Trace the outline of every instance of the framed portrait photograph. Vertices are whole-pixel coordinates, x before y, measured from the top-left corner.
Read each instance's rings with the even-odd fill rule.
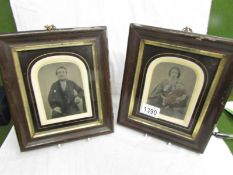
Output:
[[[126,61],[121,94],[120,106],[118,114],[118,123],[177,144],[181,145],[198,152],[203,152],[209,140],[218,118],[223,110],[227,99],[233,86],[233,40],[185,32],[159,28],[135,24],[131,24],[130,28]]]
[[[46,31],[25,32],[13,34],[5,34],[0,36],[0,66],[8,101],[10,105],[10,109],[21,149],[23,151],[36,148],[42,146],[59,143],[71,140],[83,138],[113,132],[113,118],[110,87],[110,81],[108,55],[108,47],[106,33],[106,27],[94,27],[90,28],[81,28]]]

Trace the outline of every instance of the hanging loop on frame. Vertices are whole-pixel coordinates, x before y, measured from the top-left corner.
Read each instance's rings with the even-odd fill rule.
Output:
[[[189,27],[187,26],[181,30],[184,32],[188,32],[192,33],[194,31]]]
[[[52,25],[45,25],[44,28],[48,31],[50,32],[51,31],[57,30],[56,29],[55,25],[51,24]]]

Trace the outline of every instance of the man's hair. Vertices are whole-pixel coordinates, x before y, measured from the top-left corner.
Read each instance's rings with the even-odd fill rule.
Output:
[[[168,75],[169,74],[170,77],[172,70],[177,70],[178,74],[177,78],[179,78],[181,74],[181,72],[179,68],[177,67],[172,67],[169,71]]]
[[[63,66],[61,66],[57,68],[56,71],[56,76],[58,71],[60,69],[64,69],[67,74],[67,68]]]

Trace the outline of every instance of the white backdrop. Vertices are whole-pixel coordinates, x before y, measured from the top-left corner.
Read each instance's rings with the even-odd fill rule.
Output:
[[[91,141],[82,140],[66,143],[60,148],[53,146],[24,153],[20,153],[14,129],[10,133],[5,142],[0,150],[0,174],[34,175],[38,174],[49,175],[72,175],[76,174],[81,175],[119,175],[149,175],[154,174],[158,175],[169,174],[175,175],[190,174],[223,174],[224,169],[229,174],[232,168],[233,159],[231,154],[222,140],[212,137],[204,154],[198,154],[165,142],[150,136],[146,137],[141,133],[115,124],[115,132],[112,134],[91,138]],[[54,24],[57,28],[76,27],[82,27],[106,25],[108,29],[109,50],[112,90],[114,115],[116,124],[117,113],[125,59],[129,26],[132,22],[149,25],[180,30],[186,26],[191,27],[194,32],[206,34],[207,30],[209,13],[210,12],[211,0],[105,0],[33,0],[11,0],[11,3],[18,31],[34,30],[43,29],[44,25],[49,24]]]
[[[207,31],[208,21],[211,3],[211,0],[32,0],[11,0],[12,7],[18,31],[37,30],[44,30],[44,25],[49,24],[53,24],[58,28],[86,27],[93,26],[107,26],[108,32],[110,63],[110,67],[112,79],[112,93],[118,97],[120,92],[121,86],[126,52],[129,27],[129,23],[136,23],[161,27],[180,30],[187,26],[191,27],[194,32],[205,34]]]

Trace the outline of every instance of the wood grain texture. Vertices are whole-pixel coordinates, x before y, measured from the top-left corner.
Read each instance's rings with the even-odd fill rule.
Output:
[[[131,24],[130,27],[127,55],[126,59],[124,75],[122,86],[120,105],[118,116],[118,123],[152,135],[178,144],[199,152],[203,152],[212,134],[212,131],[222,111],[233,84],[233,77],[228,75],[233,75],[233,69],[230,68],[233,66],[233,44],[232,40],[220,38],[221,37],[213,37],[191,33],[186,33],[178,31],[159,28],[135,24]],[[128,115],[128,112],[132,89],[134,79],[139,48],[139,43],[143,40],[148,40],[167,43],[197,50],[204,50],[209,52],[220,53],[224,55],[223,60],[227,62],[221,74],[217,85],[211,98],[199,130],[194,140],[187,139],[181,136],[153,127],[147,125],[142,122],[137,122],[130,119]],[[196,60],[201,61],[201,54],[191,53]],[[206,56],[202,58],[202,60],[215,59],[210,56]],[[208,74],[211,75],[211,65],[207,66]],[[190,55],[189,50],[187,50],[185,54]],[[203,96],[205,96],[210,92],[206,91]],[[169,126],[169,123],[165,123],[164,126]],[[142,62],[147,60],[143,58]],[[177,52],[175,48],[173,52]],[[180,127],[176,126],[177,130]],[[209,81],[212,83],[213,79]],[[227,84],[223,82],[230,82]],[[153,121],[157,124],[159,122]]]
[[[58,30],[50,32],[44,31],[24,32],[13,34],[0,35],[0,67],[3,75],[4,85],[6,88],[7,97],[10,104],[10,108],[12,115],[21,150],[24,151],[36,148],[42,146],[64,142],[83,138],[90,137],[113,132],[113,117],[111,96],[110,87],[109,62],[108,61],[108,46],[106,32],[106,27],[95,27],[91,28],[84,28],[70,29]],[[100,79],[99,83],[103,117],[103,124],[97,126],[75,130],[58,134],[49,135],[37,138],[31,138],[26,117],[26,112],[24,106],[22,96],[17,79],[16,70],[14,66],[11,48],[21,44],[26,45],[48,43],[58,43],[63,41],[84,40],[87,38],[94,38],[96,42],[97,54],[96,58],[98,73]],[[94,84],[96,79],[91,79]],[[32,98],[31,96],[27,96],[27,98]],[[92,100],[97,101],[97,98]]]

